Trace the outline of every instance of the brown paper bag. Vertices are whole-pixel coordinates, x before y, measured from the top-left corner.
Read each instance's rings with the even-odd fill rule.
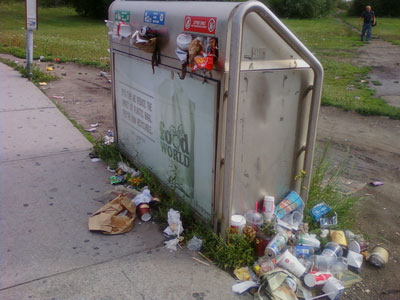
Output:
[[[132,229],[134,220],[136,216],[136,207],[134,203],[128,198],[122,195],[120,195],[102,207],[89,218],[88,223],[89,230],[97,231],[101,231],[105,234],[119,234],[127,232]],[[117,215],[126,210],[127,210],[126,215]]]

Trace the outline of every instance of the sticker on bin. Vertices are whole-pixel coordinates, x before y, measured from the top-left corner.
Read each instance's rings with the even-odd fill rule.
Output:
[[[122,21],[126,23],[129,23],[130,21],[130,11],[116,10],[115,13],[115,21]]]
[[[184,31],[188,31],[193,32],[207,34],[215,34],[216,30],[217,18],[215,17],[190,16],[189,16],[185,16],[184,23]]]
[[[146,10],[144,13],[144,22],[147,23],[155,24],[160,25],[164,25],[165,23],[165,21],[166,13],[161,11],[154,11]]]

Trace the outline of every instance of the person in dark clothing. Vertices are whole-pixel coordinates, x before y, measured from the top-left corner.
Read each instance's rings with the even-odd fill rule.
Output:
[[[365,33],[366,35],[366,42],[369,42],[370,38],[371,38],[372,26],[376,24],[376,20],[374,11],[371,10],[371,6],[367,5],[369,6],[366,6],[365,11],[361,14],[360,18],[359,25],[361,25],[361,20],[364,20],[361,35],[361,41],[365,40],[364,39]]]

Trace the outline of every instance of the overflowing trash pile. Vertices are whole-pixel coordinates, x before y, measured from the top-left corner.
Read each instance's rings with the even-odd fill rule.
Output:
[[[387,263],[389,256],[388,250],[379,245],[368,251],[368,244],[362,235],[356,235],[348,230],[334,230],[338,222],[338,216],[327,204],[321,203],[314,206],[309,212],[304,211],[305,205],[300,196],[296,192],[292,191],[275,206],[275,197],[265,196],[260,210],[257,203],[255,209],[247,212],[243,215],[232,215],[231,220],[231,234],[254,235],[258,259],[254,265],[235,269],[234,274],[240,282],[232,286],[232,291],[239,294],[249,291],[255,292],[255,299],[275,299],[280,300],[305,299],[309,300],[326,297],[333,300],[340,298],[345,288],[362,280],[358,275],[364,260],[378,267],[382,267]],[[305,213],[310,213],[314,221],[318,223],[320,227],[317,234],[308,232],[308,224],[302,222]]]

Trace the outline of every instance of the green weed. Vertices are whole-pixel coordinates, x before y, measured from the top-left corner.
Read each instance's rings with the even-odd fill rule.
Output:
[[[343,161],[337,166],[332,167],[332,164],[328,158],[329,142],[324,147],[323,152],[316,162],[314,169],[310,187],[308,200],[305,207],[304,221],[309,224],[311,230],[319,228],[319,225],[312,218],[311,214],[309,213],[312,207],[319,203],[324,202],[329,205],[338,216],[338,224],[337,228],[344,229],[349,229],[353,228],[357,215],[356,211],[352,209],[358,198],[350,196],[345,198],[338,188],[338,181],[344,170],[347,163],[347,161]]]
[[[376,80],[372,81],[371,81],[373,85],[377,86],[381,86],[382,84],[380,81]]]
[[[31,72],[32,76],[29,76],[29,71],[22,65],[10,60],[6,59],[0,58],[0,62],[6,64],[21,73],[21,76],[25,78],[30,78],[34,84],[38,85],[40,81],[41,82],[48,82],[57,79],[57,77],[51,75],[43,72],[38,68],[33,65],[31,68]]]

